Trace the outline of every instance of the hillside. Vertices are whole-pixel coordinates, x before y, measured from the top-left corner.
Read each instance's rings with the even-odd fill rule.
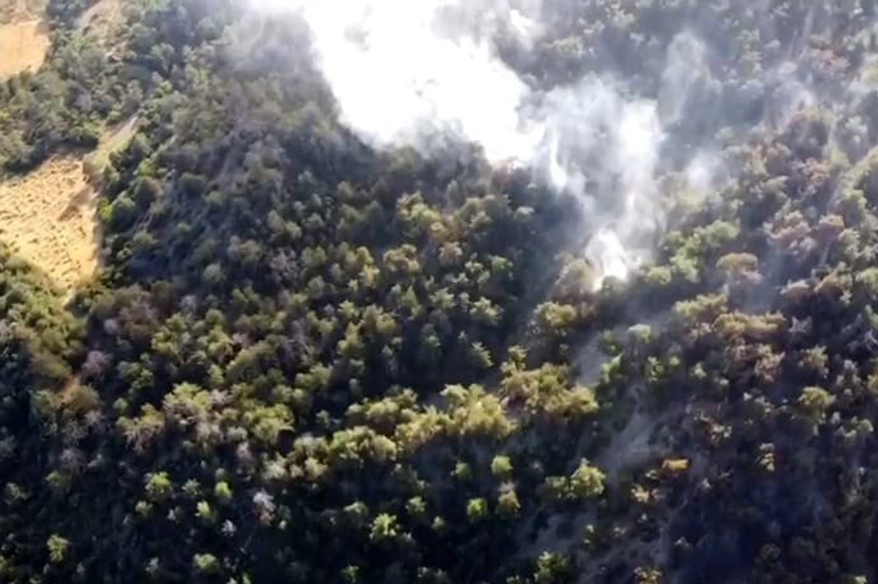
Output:
[[[122,583],[715,584],[867,584],[878,580],[875,416],[878,412],[878,6],[861,0],[764,2],[599,0],[360,1],[50,0],[47,5],[0,2],[0,582],[14,584]]]
[[[0,4],[0,81],[4,81],[24,71],[36,71],[44,62],[50,46],[48,25],[45,21],[45,7],[43,3],[23,0],[3,0]]]

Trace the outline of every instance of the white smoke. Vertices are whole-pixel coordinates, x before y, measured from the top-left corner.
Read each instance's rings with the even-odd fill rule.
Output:
[[[722,162],[720,156],[717,152],[706,151],[697,154],[688,164],[684,172],[687,186],[693,194],[700,198],[704,196],[709,192],[716,189],[722,182],[720,177],[718,177],[718,170],[722,168]]]
[[[661,118],[666,123],[674,123],[680,120],[693,93],[698,90],[699,86],[710,82],[711,76],[705,61],[705,51],[703,43],[692,34],[688,32],[684,32],[677,35],[668,47],[666,66],[662,74],[659,98]]]
[[[582,202],[585,225],[594,236],[584,253],[602,275],[624,280],[651,248],[651,239],[662,222],[655,177],[663,134],[656,101],[623,98],[624,92],[607,79],[587,78],[572,86],[538,91],[498,56],[498,37],[526,49],[541,38],[541,0],[250,0],[259,11],[298,11],[312,28],[315,59],[338,101],[343,122],[378,148],[410,145],[427,152],[439,141],[450,139],[478,143],[491,163],[515,163],[530,166],[557,190],[576,195]]]
[[[556,189],[578,195],[582,200],[584,221],[594,234],[585,251],[586,256],[599,272],[598,287],[607,275],[625,281],[629,272],[643,261],[652,247],[652,237],[661,227],[662,212],[658,200],[656,173],[663,134],[656,102],[647,100],[624,99],[620,91],[600,79],[585,79],[574,87],[555,89],[545,96],[543,108],[537,115],[545,139],[530,162],[540,169],[544,169],[550,182]]]
[[[528,44],[539,30],[532,7],[523,2],[518,8],[496,2],[466,3],[448,0],[293,0],[253,0],[261,10],[298,10],[311,27],[316,61],[340,105],[342,121],[378,147],[406,144],[429,150],[434,141],[448,136],[480,144],[489,160],[526,159],[540,136],[525,127],[518,111],[530,93],[524,81],[497,57],[492,38],[503,31]]]
[[[770,77],[775,85],[775,97],[773,101],[775,105],[772,117],[775,127],[782,128],[788,126],[791,120],[801,111],[815,106],[818,102],[814,92],[798,79],[795,74],[795,63],[787,62],[771,73]]]

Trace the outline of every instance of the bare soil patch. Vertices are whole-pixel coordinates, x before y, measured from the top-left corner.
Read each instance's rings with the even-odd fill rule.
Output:
[[[26,175],[0,181],[0,239],[8,244],[13,251],[42,270],[61,288],[70,291],[79,284],[93,277],[99,265],[99,251],[98,223],[96,215],[98,196],[95,186],[87,177],[86,164],[100,170],[107,162],[111,153],[125,146],[133,133],[136,121],[132,120],[107,132],[96,150],[87,157],[68,155],[53,157]]]
[[[96,192],[86,179],[82,160],[71,156],[53,157],[26,176],[0,183],[0,238],[8,243],[13,251],[48,274],[59,287],[69,289],[93,275],[98,265],[95,210]]]
[[[7,79],[25,71],[36,71],[44,63],[50,47],[49,27],[42,19],[31,20],[11,23],[0,26],[0,81]]]

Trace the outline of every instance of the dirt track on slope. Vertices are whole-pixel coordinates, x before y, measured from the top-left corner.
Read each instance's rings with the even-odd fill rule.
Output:
[[[104,44],[113,39],[120,26],[124,23],[122,0],[98,0],[81,15],[77,22],[77,30],[81,33],[85,32],[91,34],[99,42]]]

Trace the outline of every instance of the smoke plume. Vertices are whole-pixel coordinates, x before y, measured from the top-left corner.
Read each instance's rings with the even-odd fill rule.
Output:
[[[538,90],[499,56],[498,40],[527,51],[544,33],[540,0],[292,0],[252,0],[259,11],[297,11],[310,26],[315,60],[336,97],[344,123],[377,148],[412,146],[427,154],[437,145],[456,140],[478,143],[492,164],[516,163],[531,167],[539,178],[558,191],[575,195],[582,203],[584,230],[593,235],[583,252],[603,277],[624,278],[649,252],[663,221],[655,178],[664,134],[662,117],[672,122],[681,114],[688,86],[698,82],[701,70],[691,71],[691,61],[702,62],[697,41],[685,40],[671,51],[674,62],[667,75],[661,103],[631,94],[608,75],[588,77],[570,85]]]

